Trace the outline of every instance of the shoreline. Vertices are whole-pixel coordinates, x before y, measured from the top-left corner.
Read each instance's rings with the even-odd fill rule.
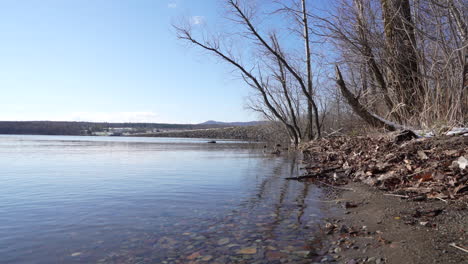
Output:
[[[341,263],[346,264],[369,263],[374,264],[387,263],[404,264],[433,263],[467,263],[468,257],[468,195],[468,169],[465,162],[468,152],[468,137],[464,136],[441,137],[437,138],[407,139],[402,142],[394,140],[400,135],[387,134],[361,137],[340,137],[323,139],[302,145],[303,156],[303,176],[287,179],[318,184],[330,193],[324,202],[325,210],[336,212],[331,214],[322,224],[322,230],[325,235],[325,246],[317,250],[312,259],[316,263]]]

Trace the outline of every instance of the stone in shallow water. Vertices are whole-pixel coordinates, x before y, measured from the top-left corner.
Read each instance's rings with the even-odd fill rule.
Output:
[[[204,256],[202,259],[202,261],[210,261],[213,257],[210,255],[206,255],[208,256]]]
[[[244,248],[238,251],[237,253],[240,254],[256,254],[257,250],[255,247],[251,247],[247,248]]]
[[[268,251],[266,254],[266,259],[267,257],[268,261],[278,260],[282,258],[286,258],[288,255],[284,253],[275,251]]]
[[[170,248],[174,247],[177,242],[177,241],[169,237],[163,237],[158,240],[157,245],[158,247],[166,249],[170,249]]]
[[[307,257],[309,256],[311,252],[309,251],[295,251],[294,254],[302,257]]]
[[[223,238],[219,240],[218,241],[218,245],[224,245],[230,242],[230,239],[228,238]]]
[[[200,257],[200,253],[199,252],[195,252],[193,253],[187,257],[188,260],[192,260],[197,258]]]

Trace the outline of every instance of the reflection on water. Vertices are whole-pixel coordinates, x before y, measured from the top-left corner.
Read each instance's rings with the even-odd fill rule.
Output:
[[[0,159],[2,190],[0,198],[0,262],[9,263],[251,263],[308,263],[307,257],[320,215],[318,203],[319,190],[310,184],[284,180],[299,173],[295,157],[275,157],[267,155],[240,142],[221,142],[217,144],[205,144],[206,140],[155,139],[25,136],[0,136]]]

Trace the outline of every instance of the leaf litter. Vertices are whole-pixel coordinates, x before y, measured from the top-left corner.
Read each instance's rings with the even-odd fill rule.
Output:
[[[364,183],[405,198],[424,200],[425,199],[467,199],[468,189],[468,137],[462,136],[450,136],[427,138],[416,138],[407,132],[396,135],[392,134],[373,136],[343,137],[336,137],[326,138],[308,143],[303,147],[304,161],[307,165],[304,169],[306,174],[293,179],[303,181],[318,181],[334,186],[345,185],[351,181]]]

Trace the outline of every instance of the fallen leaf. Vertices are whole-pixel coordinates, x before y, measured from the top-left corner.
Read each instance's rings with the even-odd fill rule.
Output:
[[[428,226],[429,222],[425,221],[422,221],[418,223],[423,226]]]
[[[414,178],[421,181],[422,182],[430,181],[434,178],[433,177],[432,173],[428,172],[427,173],[419,174],[414,176]]]
[[[424,151],[420,150],[418,151],[417,152],[417,153],[419,157],[421,160],[425,160],[429,158],[428,157],[425,153]]]
[[[438,199],[443,199],[447,198],[447,195],[445,195],[441,193],[432,193],[434,194],[429,194],[428,193],[427,198]]]
[[[460,169],[462,170],[466,169],[466,168],[468,165],[468,161],[464,156],[460,156],[462,157],[459,157],[457,161],[455,162],[457,162]]]
[[[397,177],[395,171],[391,171],[389,172],[379,176],[377,179],[379,181],[384,181],[390,179],[395,178]]]

